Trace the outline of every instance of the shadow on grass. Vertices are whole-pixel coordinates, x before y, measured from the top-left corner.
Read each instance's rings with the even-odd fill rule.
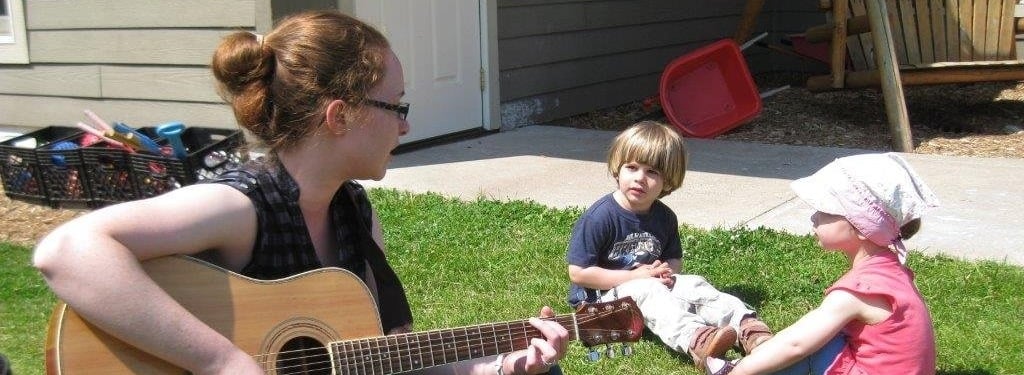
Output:
[[[936,375],[991,375],[994,373],[989,370],[983,369],[959,369],[955,370],[947,370],[937,371]]]
[[[750,284],[735,284],[726,286],[720,289],[721,292],[735,296],[747,304],[753,307],[755,311],[759,310],[764,301],[769,298],[765,292],[764,288]]]
[[[643,340],[650,341],[656,343],[668,353],[675,359],[681,363],[684,363],[692,365],[693,363],[692,358],[687,354],[681,353],[672,349],[668,346],[655,334],[649,329],[645,328],[642,337]]]

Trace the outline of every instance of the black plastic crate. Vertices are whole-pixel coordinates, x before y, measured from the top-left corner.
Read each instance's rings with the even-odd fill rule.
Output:
[[[234,168],[245,158],[241,153],[240,147],[243,143],[243,134],[237,130],[195,127],[187,127],[181,137],[187,151],[187,156],[183,161],[172,156],[155,155],[141,152],[128,155],[139,198],[147,198],[215,176],[226,170]],[[156,139],[163,147],[169,143],[163,139]],[[149,129],[143,129],[144,133],[151,134]]]
[[[57,126],[50,126],[8,140],[0,143],[0,174],[6,195],[11,199],[36,204],[48,204],[46,181],[40,170],[39,158],[36,149],[53,141],[68,137],[81,132],[78,128]]]
[[[77,130],[73,135],[49,142],[36,148],[36,152],[40,175],[44,183],[48,205],[54,208],[86,208],[91,207],[92,194],[86,173],[86,166],[82,154],[81,142],[86,133]]]
[[[133,200],[140,197],[133,176],[128,152],[121,148],[109,146],[104,141],[96,144],[82,149],[81,151],[86,170],[86,174],[91,193],[91,206],[96,208],[115,203]]]

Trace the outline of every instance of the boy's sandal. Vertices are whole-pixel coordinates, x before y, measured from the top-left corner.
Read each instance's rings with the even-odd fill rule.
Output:
[[[739,342],[742,350],[748,355],[758,346],[773,337],[773,333],[767,325],[759,320],[745,324],[741,326],[741,332]]]
[[[695,336],[690,345],[689,352],[696,368],[705,368],[705,360],[709,358],[723,356],[733,345],[737,339],[737,333],[732,327],[728,326],[722,327],[702,327],[695,332]]]

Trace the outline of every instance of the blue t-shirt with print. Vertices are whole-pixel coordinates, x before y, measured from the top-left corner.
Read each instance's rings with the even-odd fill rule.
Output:
[[[620,206],[615,200],[612,194],[607,194],[594,203],[575,223],[568,246],[567,257],[568,264],[584,268],[595,266],[615,270],[628,270],[642,264],[651,264],[655,260],[664,260],[683,257],[678,231],[678,224],[676,216],[672,210],[659,200],[655,201],[647,214],[636,214]],[[595,302],[599,299],[598,291],[571,283],[567,301],[574,306],[582,302]]]

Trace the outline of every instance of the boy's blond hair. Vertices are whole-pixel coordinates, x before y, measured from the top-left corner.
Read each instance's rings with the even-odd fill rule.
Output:
[[[659,198],[666,196],[681,186],[685,175],[687,158],[683,137],[671,127],[655,121],[644,121],[634,124],[616,136],[611,144],[608,155],[608,169],[612,176],[617,179],[619,170],[622,165],[631,162],[636,162],[648,165],[659,171],[664,179],[663,191],[659,194]]]

